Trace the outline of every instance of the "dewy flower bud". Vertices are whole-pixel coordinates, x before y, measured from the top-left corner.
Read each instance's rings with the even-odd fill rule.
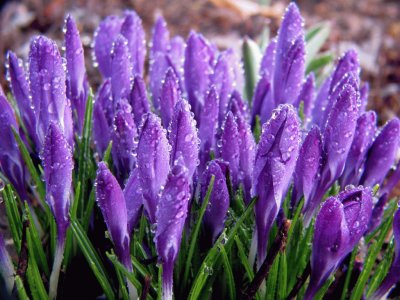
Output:
[[[310,283],[306,292],[304,299],[308,300],[313,298],[316,293],[324,283],[329,276],[334,272],[348,253],[350,253],[367,229],[372,211],[372,191],[368,188],[359,187],[341,192],[337,197],[330,197],[324,202],[316,220],[312,250]]]
[[[160,98],[159,102],[160,108],[160,113],[162,121],[164,128],[168,128],[170,124],[174,111],[175,105],[182,99],[178,81],[175,73],[173,69],[169,68],[165,76],[164,82],[162,85]]]
[[[165,20],[162,15],[161,15],[157,17],[157,18],[152,30],[152,38],[150,52],[150,56],[153,60],[157,52],[165,53],[169,50],[170,46],[170,35],[168,30],[166,21]]]
[[[174,264],[179,252],[182,236],[183,229],[187,215],[189,199],[190,199],[190,179],[187,168],[184,165],[180,164],[181,160],[178,160],[176,165],[173,166],[167,180],[158,205],[156,214],[157,226],[155,237],[155,242],[159,260],[163,266],[162,285],[162,299],[167,300],[172,300],[173,278],[173,272]]]
[[[293,173],[298,155],[299,149],[300,134],[299,123],[297,113],[291,105],[280,105],[277,109],[273,111],[271,119],[263,125],[263,129],[257,149],[253,173],[253,195],[258,197],[255,207],[256,222],[258,246],[258,263],[260,266],[266,256],[268,234],[281,206],[284,194],[287,189]]]
[[[315,78],[314,73],[311,73],[306,79],[304,83],[303,84],[296,102],[295,103],[295,107],[299,107],[301,102],[303,102],[303,112],[305,119],[304,121],[307,122],[311,115],[313,109],[315,94],[314,95],[315,85]]]
[[[152,113],[149,113],[144,116],[143,123],[140,132],[139,141],[137,149],[137,163],[143,192],[144,206],[151,223],[155,223],[156,219],[156,210],[159,198],[159,192],[165,183],[169,170],[169,160],[170,162],[169,146],[165,130],[161,125],[160,120],[157,116]]]
[[[130,91],[130,80],[132,71],[132,67],[130,59],[130,55],[128,45],[128,41],[123,35],[119,34],[116,38],[114,42],[112,47],[111,58],[111,81],[112,95],[114,103],[118,103],[122,99],[126,99]]]
[[[128,233],[131,234],[139,219],[141,215],[143,204],[143,198],[142,189],[140,183],[139,173],[139,169],[135,167],[132,171],[127,181],[126,182],[125,187],[123,191],[126,203],[128,222]]]
[[[150,110],[149,105],[149,101],[146,92],[146,88],[145,83],[142,77],[136,76],[134,79],[132,89],[129,98],[130,103],[134,117],[135,122],[137,129],[140,125],[142,120],[143,115],[151,111]]]
[[[400,121],[398,118],[394,118],[385,125],[378,136],[373,143],[369,151],[365,164],[364,171],[361,178],[360,183],[366,186],[372,186],[382,183],[386,175],[392,166],[399,148],[400,136]]]
[[[260,69],[259,72],[260,76],[264,76],[269,80],[267,81],[272,82],[275,66],[275,55],[276,51],[277,39],[272,39],[266,48],[260,65]]]

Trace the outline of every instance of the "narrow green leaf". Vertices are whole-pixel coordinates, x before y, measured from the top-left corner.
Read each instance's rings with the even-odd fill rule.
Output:
[[[223,246],[219,249],[221,250],[221,254],[224,267],[228,289],[230,299],[236,299],[236,294],[235,281],[232,270],[230,262],[225,250]]]
[[[113,290],[109,281],[108,280],[108,276],[105,271],[104,267],[98,255],[95,251],[92,245],[82,227],[75,219],[71,218],[71,228],[77,241],[79,246],[87,261],[94,274],[108,299],[115,299],[115,294],[114,296]]]
[[[251,103],[255,86],[258,79],[258,70],[261,60],[262,56],[261,51],[259,47],[256,42],[255,42],[249,38],[245,38],[242,48],[244,65],[245,73],[245,93],[249,103],[251,106]]]
[[[183,277],[182,286],[184,287],[188,281],[190,268],[191,267],[192,259],[198,238],[199,233],[203,218],[205,212],[210,199],[211,193],[213,189],[215,177],[214,174],[211,178],[206,195],[203,201],[199,212],[199,216],[196,222],[195,229],[194,227],[193,233],[190,238],[190,244],[188,254],[186,261],[184,273]]]
[[[120,299],[122,294],[122,300],[129,300],[129,297],[127,289],[125,285],[125,280],[124,280],[120,270],[117,267],[116,270],[117,278],[119,283]]]
[[[22,229],[23,227],[15,198],[10,185],[7,185],[3,191],[2,195],[5,203],[6,212],[8,221],[14,244],[18,253],[19,253],[21,247]]]
[[[347,295],[351,277],[353,270],[355,259],[356,256],[358,251],[358,246],[356,246],[352,252],[348,268],[346,272],[346,276],[344,286],[342,291],[341,300],[343,300],[347,299]]]
[[[291,221],[291,223],[290,227],[288,231],[287,239],[287,243],[288,245],[291,243],[294,230],[298,226],[300,217],[304,204],[304,196],[299,203],[297,207],[294,215]]]
[[[329,54],[322,54],[316,57],[312,60],[311,60],[307,66],[306,71],[307,75],[308,74],[312,72],[316,72],[322,68],[330,63],[333,59],[333,58],[332,54],[328,53]]]
[[[16,287],[19,299],[22,300],[29,300],[29,298],[27,294],[21,278],[19,275],[16,275],[15,280]]]
[[[385,223],[381,230],[381,231],[377,237],[376,241],[370,245],[366,259],[365,258],[363,269],[358,279],[351,295],[351,300],[359,300],[363,295],[364,290],[372,269],[374,266],[376,258],[380,251],[382,247],[384,241],[392,225],[393,218],[389,218]]]
[[[111,140],[108,145],[104,153],[103,157],[103,161],[107,163],[110,167],[111,158],[112,142],[112,140]]]
[[[334,276],[331,276],[325,283],[317,293],[314,298],[314,300],[322,300],[327,291],[332,283],[334,282],[335,278]]]
[[[317,25],[317,26],[316,30],[311,31],[306,42],[306,67],[308,67],[310,62],[314,59],[316,55],[320,50],[323,45],[329,36],[330,32],[330,28],[329,24],[325,23],[324,23]]]
[[[86,232],[89,225],[90,220],[93,210],[95,202],[95,189],[93,188],[90,193],[89,197],[85,210],[82,222],[82,225]]]
[[[262,127],[259,115],[256,115],[255,122],[255,124],[253,130],[254,140],[255,138],[256,143],[258,143],[260,139],[262,128]]]
[[[280,253],[279,264],[278,282],[277,289],[277,299],[282,299],[282,300],[286,299],[287,287],[287,265],[286,254],[287,253],[284,252]]]
[[[265,299],[268,300],[274,300],[278,298],[276,298],[277,290],[278,275],[279,269],[280,253],[278,253],[270,268],[270,269],[266,282],[266,290]]]
[[[158,266],[158,283],[157,296],[157,300],[162,300],[162,266],[160,263]]]

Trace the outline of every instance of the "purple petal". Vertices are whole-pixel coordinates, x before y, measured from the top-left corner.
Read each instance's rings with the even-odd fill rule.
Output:
[[[188,171],[188,175],[191,179],[198,164],[199,148],[198,136],[197,134],[196,123],[191,112],[189,103],[185,100],[180,100],[175,106],[170,127],[169,141],[171,146],[171,158],[170,160],[172,165],[182,156],[184,164]]]
[[[100,87],[96,97],[95,102],[100,102],[104,110],[104,114],[107,120],[107,124],[111,127],[114,117],[115,106],[112,97],[111,80],[105,80]]]
[[[165,53],[158,52],[150,63],[150,80],[149,84],[153,103],[154,108],[159,111],[160,107],[159,100],[160,99],[162,87],[162,83],[165,77],[166,73],[169,68],[174,68],[170,59],[168,55],[164,54]]]
[[[295,164],[298,156],[300,135],[298,116],[292,105],[280,105],[277,109],[273,111],[271,119],[263,125],[262,134],[257,148],[253,174],[253,195],[258,196],[258,200],[255,207],[256,221],[258,240],[258,264],[261,264],[266,255],[266,249],[269,231],[277,215],[295,167]]]
[[[143,191],[144,203],[145,208],[151,223],[155,223],[156,219],[155,217],[158,200],[158,195],[162,187],[165,183],[169,170],[169,147],[166,135],[166,131],[161,127],[160,120],[156,115],[149,113],[144,116],[143,123],[140,132],[139,141],[137,149],[137,162],[139,170],[139,174]]]
[[[67,96],[71,101],[73,108],[76,112],[79,132],[82,131],[84,120],[88,90],[88,83],[86,77],[86,73],[84,57],[84,50],[76,24],[74,20],[71,16],[67,16],[65,23],[66,32],[65,33],[65,51],[67,70]]]
[[[112,94],[113,100],[116,104],[121,99],[126,99],[130,91],[131,78],[132,70],[132,66],[130,60],[130,55],[132,55],[128,46],[128,41],[124,36],[120,34],[116,38],[112,48],[111,55],[111,80]]]
[[[332,76],[329,76],[323,83],[320,88],[317,95],[315,100],[315,104],[312,113],[313,123],[317,125],[321,128],[325,128],[325,113],[328,102],[329,92],[330,87],[332,80]]]
[[[268,79],[269,82],[272,82],[275,66],[275,59],[276,53],[277,39],[272,39],[265,50],[260,66],[260,70],[259,71],[260,75]]]
[[[360,108],[360,112],[364,112],[366,109],[368,103],[368,99],[369,93],[370,88],[368,83],[366,83],[361,87],[360,92],[360,102],[361,104]]]
[[[398,162],[395,169],[389,178],[385,183],[381,189],[379,191],[381,195],[386,194],[390,194],[392,191],[396,186],[400,180],[400,161],[398,161]]]
[[[275,106],[275,103],[273,102],[273,98],[269,96],[272,92],[271,88],[272,88],[269,80],[267,75],[263,75],[258,82],[255,90],[252,102],[252,124],[255,125],[255,119],[257,115],[261,116],[261,115],[264,110],[267,115],[269,110],[270,113]],[[262,119],[268,119],[267,117],[263,116]]]
[[[214,58],[214,54],[210,46],[203,36],[194,32],[191,32],[188,38],[185,53],[184,69],[185,79],[185,85],[188,96],[189,102],[196,117],[198,118],[202,107],[204,103],[204,99],[210,83],[210,76],[213,72],[212,65]]]
[[[23,122],[27,130],[29,135],[37,147],[41,146],[38,142],[36,132],[36,123],[34,110],[32,108],[32,103],[30,95],[29,84],[24,70],[23,63],[11,50],[8,54],[8,66],[9,64],[8,73],[12,92],[15,99]]]
[[[366,186],[372,186],[382,183],[386,175],[392,166],[399,148],[400,136],[400,121],[398,118],[394,118],[385,125],[378,136],[373,143],[368,153],[363,174],[361,178],[360,183]]]
[[[139,169],[135,167],[132,171],[125,185],[123,192],[126,203],[128,222],[128,233],[132,233],[132,232],[138,221],[141,215],[143,202],[143,196],[140,182],[139,173]]]
[[[342,188],[350,184],[357,185],[360,179],[362,171],[362,166],[365,160],[367,152],[369,149],[374,139],[377,130],[376,125],[376,114],[374,111],[370,111],[363,114],[358,118],[354,137],[346,162],[345,168],[342,175],[341,180],[341,184]]]
[[[320,166],[322,158],[322,137],[318,126],[314,126],[308,133],[300,149],[298,161],[297,161],[293,179],[294,179],[294,183],[292,195],[292,204],[294,205],[298,203],[302,196],[304,196],[304,208],[306,208],[312,191],[315,186],[318,176],[320,170]]]
[[[205,105],[204,105],[200,119],[199,131],[200,147],[200,164],[198,168],[199,174],[202,174],[206,166],[206,164],[210,159],[210,151],[216,152],[216,137],[219,106],[218,104],[219,100],[215,87],[211,86],[209,91],[206,96]]]
[[[104,162],[99,162],[95,184],[96,188],[96,200],[102,212],[107,228],[115,247],[115,251],[119,259],[128,270],[132,270],[130,255],[130,237],[128,233],[127,222],[128,222],[127,215],[127,210],[123,192],[116,179],[112,174]]]
[[[180,164],[174,166],[168,176],[167,181],[158,205],[156,218],[157,222],[157,227],[155,237],[155,243],[159,259],[163,266],[163,299],[172,299],[173,266],[179,252],[182,237],[182,233],[188,210],[188,203],[191,196],[190,191],[190,179],[187,168]]]
[[[314,102],[315,96],[315,77],[313,73],[311,73],[306,79],[306,80],[303,84],[298,97],[295,103],[295,106],[298,107],[302,101],[304,106],[303,108],[303,112],[305,117],[306,122],[311,116],[311,113],[313,109]]]
[[[223,124],[221,137],[219,142],[220,150],[220,158],[229,163],[229,169],[233,188],[236,190],[239,184],[240,158],[240,149],[239,138],[238,127],[232,112],[228,112],[224,124]]]
[[[160,104],[160,113],[163,125],[166,128],[168,128],[173,115],[175,105],[181,98],[181,92],[179,88],[179,84],[175,73],[173,69],[169,68],[166,73],[165,78],[162,85],[161,93],[159,102]]]
[[[72,181],[73,159],[71,149],[60,127],[53,122],[50,122],[45,139],[42,157],[44,176],[46,184],[46,200],[51,209],[57,224],[58,232],[58,240],[63,241],[65,237],[67,227],[69,226],[69,217],[68,215],[70,203],[70,197]]]
[[[129,97],[136,126],[139,127],[141,123],[143,115],[151,111],[150,110],[148,97],[147,99],[146,87],[145,83],[142,77],[138,76],[137,75],[134,79],[133,86]]]
[[[169,50],[170,42],[169,32],[167,26],[167,24],[165,20],[161,14],[160,16],[158,16],[156,21],[152,30],[151,52],[151,58],[155,57],[156,53],[159,52],[165,53]]]
[[[340,58],[336,66],[336,68],[332,76],[332,80],[330,88],[330,93],[334,90],[336,86],[346,75],[350,73],[356,78],[360,77],[359,76],[360,70],[357,52],[354,50],[349,50]]]
[[[291,3],[286,10],[278,35],[278,39],[276,47],[275,69],[273,87],[274,85],[274,99],[277,104],[290,103],[294,103],[297,98],[301,88],[305,71],[305,47],[303,25],[303,21],[298,8],[294,3]]]
[[[185,42],[183,38],[179,36],[176,36],[170,40],[170,49],[168,55],[173,65],[179,79],[181,89],[184,90],[183,81],[184,60],[185,56],[185,50],[186,46]]]
[[[29,60],[29,71],[30,87],[36,118],[36,128],[39,141],[43,143],[47,128],[52,120],[60,124],[62,131],[65,127],[64,120],[65,108],[67,104],[66,95],[66,87],[65,83],[66,79],[61,56],[55,42],[43,36],[38,36],[32,40],[30,47]]]
[[[109,142],[111,139],[110,132],[110,128],[103,108],[101,102],[97,101],[94,103],[93,116],[93,137],[97,152],[101,157],[108,146]]]
[[[204,216],[203,222],[207,231],[210,234],[213,244],[221,232],[222,232],[230,201],[229,198],[229,194],[226,181],[226,171],[228,167],[228,164],[219,160],[212,160],[207,166],[206,170],[203,172],[201,182],[201,200],[204,201],[212,176],[215,177],[212,191],[210,195],[209,203],[207,206]]]
[[[131,63],[133,68],[132,71],[133,71],[132,75],[138,75],[142,76],[144,68],[144,62],[146,54],[145,33],[142,25],[142,21],[138,15],[133,11],[126,11],[124,20],[121,26],[121,33],[127,40]]]
[[[100,23],[94,35],[94,48],[95,60],[99,67],[100,72],[102,73],[103,77],[107,78],[111,76],[111,51],[114,40],[119,33],[121,29],[122,19],[117,16],[108,16]]]
[[[237,90],[234,90],[230,98],[228,106],[228,110],[232,112],[235,117],[240,116],[244,119],[248,121],[248,110],[246,105],[240,94]]]
[[[113,142],[112,151],[113,163],[117,172],[117,177],[121,183],[127,178],[133,168],[136,161],[136,152],[138,133],[133,118],[130,105],[126,103],[116,114],[114,121],[111,137]]]

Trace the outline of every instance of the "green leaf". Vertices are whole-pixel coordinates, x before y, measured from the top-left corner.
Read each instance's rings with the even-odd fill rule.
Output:
[[[249,38],[245,38],[242,48],[244,65],[245,75],[245,93],[250,105],[252,100],[254,89],[258,80],[258,70],[261,60],[262,56],[261,51],[259,47],[256,42],[255,42]]]
[[[125,280],[124,280],[120,270],[116,268],[116,270],[117,278],[119,283],[119,287],[120,295],[122,295],[122,299],[125,300],[129,300],[129,297],[127,289],[125,285]]]
[[[91,214],[92,216],[93,209],[95,202],[95,190],[94,187],[91,191],[85,210],[82,222],[82,225],[85,230],[86,231],[89,225]]]
[[[388,218],[390,219],[386,220],[375,242],[370,245],[366,259],[364,260],[364,264],[363,269],[357,281],[350,298],[352,300],[359,300],[363,295],[367,281],[374,266],[377,257],[382,247],[384,240],[392,226],[393,218]]]
[[[157,300],[162,300],[162,264],[159,264],[158,267],[158,281],[157,296]]]
[[[213,189],[215,177],[216,176],[212,175],[208,188],[206,195],[203,201],[199,212],[199,216],[197,220],[196,219],[196,224],[192,234],[190,238],[190,244],[188,254],[186,261],[184,273],[183,277],[182,286],[184,287],[188,281],[189,277],[189,273],[192,261],[192,259],[198,238],[199,233],[203,218],[204,215],[208,204],[210,199],[211,193]]]
[[[321,23],[323,24],[319,24],[310,31],[309,32],[306,36],[306,62],[305,64],[307,68],[316,55],[320,50],[323,45],[329,36],[330,32],[330,27],[328,23]]]
[[[221,247],[225,247],[225,250],[228,254],[234,241],[234,238],[238,230],[242,225],[243,223],[251,214],[257,198],[254,198],[247,207],[245,211],[230,230],[226,240],[222,233],[217,240],[214,245],[209,251],[207,255],[203,261],[201,266],[195,278],[194,282],[190,291],[188,299],[198,299],[201,293],[203,288],[206,284],[210,275],[208,271],[213,268],[216,263],[220,257],[221,253]]]
[[[322,54],[316,57],[312,60],[311,60],[307,66],[306,70],[306,74],[308,74],[312,72],[316,72],[318,71],[327,65],[331,62],[332,62],[333,58],[332,54],[328,53],[329,54]]]
[[[109,167],[111,162],[111,157],[112,143],[113,145],[112,140],[111,140],[108,145],[104,153],[103,157],[103,161],[107,163]]]
[[[17,252],[19,253],[21,246],[22,230],[23,226],[16,201],[10,185],[7,185],[3,191],[2,195],[5,203],[6,212],[10,230]]]
[[[278,282],[277,289],[277,299],[286,299],[287,287],[287,265],[286,254],[287,253],[284,252],[280,253],[279,264]]]
[[[356,256],[358,251],[358,245],[357,245],[352,252],[352,253],[348,267],[347,271],[346,272],[346,276],[344,286],[342,290],[341,300],[343,300],[347,299],[348,288],[353,270],[355,259]]]
[[[21,300],[29,300],[29,298],[27,294],[21,278],[19,275],[16,275],[15,280],[16,287],[18,295],[18,298]]]
[[[258,143],[260,139],[262,128],[262,127],[259,115],[256,115],[255,122],[255,124],[253,130],[254,140],[255,138],[256,143]]]
[[[226,279],[226,283],[228,287],[229,297],[231,299],[236,299],[236,294],[235,281],[230,263],[229,259],[223,246],[220,249],[223,263],[225,271]]]
[[[314,298],[314,300],[322,300],[327,291],[332,283],[334,282],[335,278],[334,276],[331,276],[325,283],[317,293]]]
[[[115,296],[113,292],[112,286],[108,280],[109,276],[106,274],[105,269],[99,257],[94,248],[83,229],[81,225],[75,219],[71,218],[71,223],[70,225],[78,244],[88,263],[103,290],[105,294],[108,299],[115,299]]]
[[[268,300],[273,300],[277,299],[275,296],[277,293],[278,271],[279,273],[279,263],[280,259],[279,258],[281,254],[279,253],[278,253],[270,268],[270,269],[266,282],[266,292],[265,299]]]

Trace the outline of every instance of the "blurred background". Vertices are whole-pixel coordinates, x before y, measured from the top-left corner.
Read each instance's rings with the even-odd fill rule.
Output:
[[[110,14],[121,14],[124,9],[134,9],[141,17],[149,39],[155,15],[162,13],[167,21],[172,34],[178,34],[186,37],[191,29],[199,31],[221,48],[233,47],[240,50],[242,39],[246,35],[257,40],[263,35],[275,36],[284,9],[290,1],[252,0],[89,0],[36,0],[2,1],[0,5],[0,82],[4,88],[6,85],[4,63],[6,50],[11,49],[23,58],[27,57],[30,39],[33,35],[44,34],[58,41],[61,48],[63,43],[62,29],[65,15],[69,12],[76,19],[86,51],[88,72],[90,81],[93,86],[97,85],[99,77],[98,71],[92,66],[90,47],[94,31],[101,19]],[[370,82],[371,87],[369,107],[378,110],[381,124],[394,115],[400,116],[400,0],[302,0],[297,2],[305,19],[307,28],[321,22],[329,22],[331,26],[331,35],[322,50],[330,50],[335,58],[349,48],[356,48],[360,55],[363,80]]]

